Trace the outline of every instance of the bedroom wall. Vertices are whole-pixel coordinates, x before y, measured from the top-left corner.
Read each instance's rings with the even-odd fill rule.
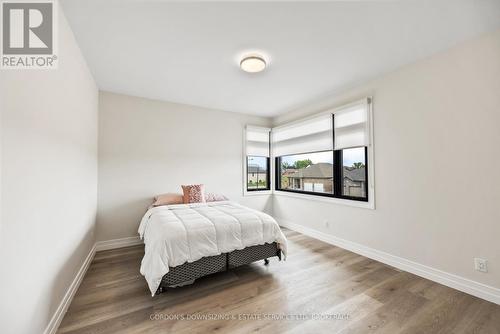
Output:
[[[55,70],[0,70],[1,150],[1,191],[0,264],[2,271],[0,278],[0,333],[43,333],[73,280],[95,242],[94,234],[97,196],[97,145],[98,91],[91,74],[61,10],[59,10],[59,67]]]
[[[272,212],[270,195],[251,196],[243,197],[243,131],[246,124],[270,126],[270,119],[141,98],[100,91],[99,98],[99,199],[97,225],[97,240],[107,240],[137,236],[137,228],[154,195],[169,192],[182,193],[181,184],[205,183],[207,191],[221,193],[236,201],[259,210]]]
[[[274,119],[276,125],[372,94],[374,99],[375,175],[376,209],[372,210],[279,195],[274,196],[274,216],[284,224],[293,224],[359,244],[500,289],[500,244],[497,239],[500,234],[500,182],[498,176],[500,165],[499,145],[500,141],[500,31],[496,31],[400,69],[368,83],[322,99],[315,103]],[[489,273],[474,271],[473,257],[488,259]]]

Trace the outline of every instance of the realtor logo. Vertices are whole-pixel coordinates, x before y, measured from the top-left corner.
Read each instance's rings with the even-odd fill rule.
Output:
[[[57,64],[57,57],[55,54],[55,46],[56,42],[55,33],[55,2],[50,0],[44,1],[35,1],[30,2],[24,2],[2,1],[2,54],[1,67],[4,69],[39,69],[56,68]]]

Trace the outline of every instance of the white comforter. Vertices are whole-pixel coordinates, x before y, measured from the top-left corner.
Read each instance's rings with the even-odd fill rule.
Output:
[[[140,272],[146,279],[153,297],[163,277],[169,271],[169,267],[174,267],[189,262],[193,262],[203,257],[218,255],[247,247],[267,243],[276,242],[286,257],[286,240],[277,223],[271,216],[256,210],[251,209],[229,201],[217,202],[173,205],[150,208],[144,216],[142,220],[138,231],[145,244],[145,254],[141,264]]]

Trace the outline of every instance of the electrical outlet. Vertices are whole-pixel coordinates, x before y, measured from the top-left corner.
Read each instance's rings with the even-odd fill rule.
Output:
[[[474,258],[475,270],[483,272],[488,272],[487,264],[487,260],[480,258]]]

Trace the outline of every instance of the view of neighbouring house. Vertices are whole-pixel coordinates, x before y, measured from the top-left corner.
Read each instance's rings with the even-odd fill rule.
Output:
[[[320,192],[333,193],[333,171],[332,164],[328,163],[317,163],[295,171],[288,175],[288,189],[315,192]]]
[[[365,165],[358,168],[354,167],[349,167],[343,166],[343,195],[347,196],[360,197],[366,197],[366,174]]]
[[[248,189],[254,189],[267,188],[267,170],[259,165],[257,164],[248,164],[247,169],[247,178],[248,186],[247,184]]]
[[[330,163],[317,163],[298,170],[292,169],[286,169],[282,174],[282,188],[286,189],[302,191],[332,193],[333,191],[333,165]],[[344,166],[343,171],[343,195],[348,196],[362,197],[366,196],[366,179],[365,166],[355,167],[350,167]]]

